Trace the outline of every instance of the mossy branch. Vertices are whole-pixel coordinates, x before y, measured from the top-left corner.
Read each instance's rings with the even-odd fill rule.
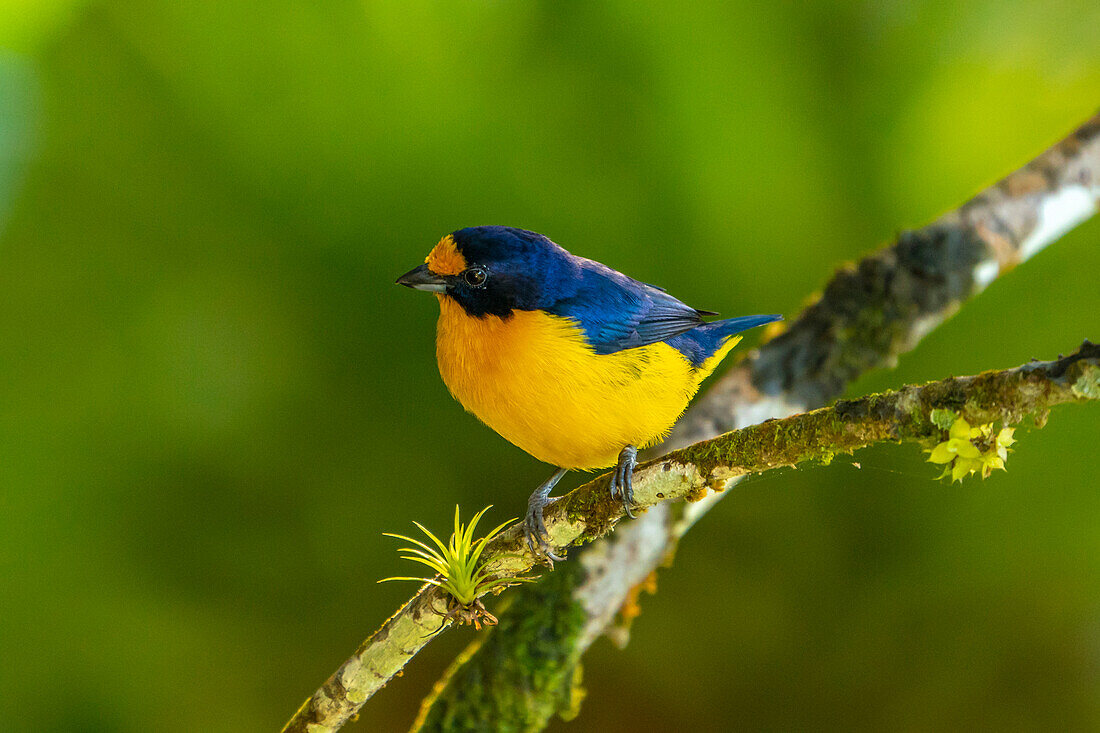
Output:
[[[880,442],[916,442],[928,448],[944,439],[945,431],[931,421],[932,410],[951,410],[973,423],[1017,424],[1027,416],[1069,402],[1100,400],[1100,346],[1086,341],[1076,353],[1050,362],[1033,362],[1017,368],[939,381],[836,403],[831,407],[751,426],[681,449],[638,468],[635,493],[641,504],[653,504],[679,497],[693,498],[738,476],[815,460],[822,461]],[[555,712],[572,715],[582,694],[577,686],[583,645],[563,642],[583,635],[591,609],[577,590],[585,585],[585,574],[598,571],[600,564],[582,561],[571,563],[568,581],[553,584],[556,594],[532,587],[527,593],[538,593],[553,615],[502,614],[503,622],[460,657],[426,700],[413,730],[420,732],[482,730],[484,721],[493,721],[493,730],[540,731]],[[621,517],[621,506],[607,498],[604,476],[568,494],[547,516],[555,538],[583,541]],[[512,627],[513,618],[545,623],[532,635]]]
[[[896,243],[837,273],[818,301],[790,323],[790,328],[728,373],[679,423],[669,443],[679,447],[739,427],[817,407],[836,396],[850,380],[870,368],[888,364],[1002,273],[1023,261],[1095,212],[1100,190],[1100,114],[1021,169],[923,229],[902,234]],[[675,517],[664,502],[616,534],[616,543],[596,542],[581,555],[586,573],[555,574],[563,585],[559,592],[584,603],[585,618],[581,632],[561,637],[556,658],[573,663],[609,622],[631,586],[641,581],[675,546],[677,539],[721,494],[714,494]],[[301,707],[283,731],[336,731],[422,647],[443,622],[438,610],[447,606],[440,591],[425,586],[375,633]],[[591,493],[575,493],[551,512],[553,537],[567,541],[580,515],[588,518],[580,524],[605,532],[618,516]],[[713,460],[733,447],[696,447],[703,470],[695,479],[685,478],[698,491],[724,479],[705,473],[716,466]],[[546,603],[534,586],[519,593],[510,613],[525,617]],[[532,700],[560,696],[556,677],[536,680],[528,693]],[[527,565],[500,561],[496,570],[503,574],[521,572]],[[529,646],[531,639],[517,639],[512,651]],[[523,629],[502,616],[501,626]],[[500,541],[517,547],[514,535]],[[663,481],[673,479],[662,467]]]
[[[723,490],[730,479],[814,460],[828,461],[835,455],[885,441],[939,442],[944,431],[930,420],[932,409],[951,409],[973,424],[999,422],[1015,425],[1026,415],[1068,402],[1100,398],[1100,346],[1087,341],[1074,353],[1055,361],[1030,363],[1016,368],[949,379],[839,402],[830,407],[749,426],[678,450],[639,465],[635,472],[635,503],[639,509],[681,498],[700,500],[711,490]],[[622,505],[610,498],[606,473],[574,490],[546,510],[547,527],[555,547],[586,543],[604,535],[623,517]],[[505,532],[494,552],[518,553],[523,535],[518,525]],[[510,567],[501,567],[500,573],[511,574],[532,565],[531,556],[513,557]]]
[[[974,423],[994,422],[1017,423],[1026,415],[1068,402],[1100,399],[1100,346],[1087,342],[1075,353],[1056,361],[1031,363],[1017,368],[946,380],[841,402],[829,407],[744,428],[688,447],[640,465],[635,474],[635,498],[638,509],[682,498],[699,499],[712,489],[722,490],[730,478],[813,460],[828,460],[834,455],[884,441],[938,442],[944,432],[929,419],[933,409],[951,409]],[[389,669],[400,668],[443,623],[444,596],[437,588],[426,586],[364,645],[353,664],[347,664],[326,684],[333,707],[356,700],[348,696],[352,689],[360,694],[383,683]],[[549,507],[545,516],[549,534],[556,547],[582,544],[603,536],[624,516],[621,503],[609,497],[607,473],[579,487]],[[515,524],[485,549],[486,563],[498,577],[514,576],[533,568],[536,559],[525,551],[521,528]],[[313,726],[291,723],[287,731],[320,731],[337,729],[314,721]],[[543,716],[547,706],[526,706],[524,715]],[[580,613],[570,631],[577,634],[585,615]],[[518,709],[512,693],[503,693],[514,710]],[[485,715],[484,699],[473,707]],[[532,675],[545,669],[536,665],[527,669]],[[481,686],[482,697],[491,693]]]

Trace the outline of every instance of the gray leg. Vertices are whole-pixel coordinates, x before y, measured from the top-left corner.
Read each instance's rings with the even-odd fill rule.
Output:
[[[610,493],[612,498],[620,498],[625,512],[630,518],[636,518],[632,511],[633,499],[633,487],[632,482],[633,472],[637,462],[637,448],[628,445],[620,453],[617,465],[612,473],[610,483]]]
[[[558,469],[554,474],[537,488],[530,496],[524,522],[524,532],[528,546],[533,555],[546,557],[552,569],[554,560],[560,561],[565,559],[553,553],[553,549],[549,542],[549,535],[543,519],[543,508],[550,503],[549,494],[560,480],[568,471],[564,469]]]

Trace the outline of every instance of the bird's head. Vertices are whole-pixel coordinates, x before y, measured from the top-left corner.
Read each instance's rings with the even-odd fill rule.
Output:
[[[502,226],[483,226],[461,229],[443,237],[426,258],[425,263],[398,278],[396,283],[454,299],[470,316],[479,317],[490,315],[506,318],[515,310],[533,310],[546,307],[575,292],[579,265],[571,254],[544,236],[530,231]]]

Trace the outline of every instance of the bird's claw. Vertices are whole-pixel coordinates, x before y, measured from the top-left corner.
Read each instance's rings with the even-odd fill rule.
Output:
[[[637,462],[637,449],[632,446],[627,446],[620,453],[618,462],[611,475],[610,486],[610,494],[613,499],[620,498],[624,511],[631,519],[636,518],[632,510],[634,501],[633,484],[633,472]]]
[[[543,516],[543,509],[549,502],[529,504],[524,523],[524,532],[527,545],[532,554],[539,558],[544,559],[552,569],[554,561],[563,561],[565,558],[554,553],[554,549],[549,541],[550,537]]]
[[[535,490],[529,498],[527,512],[524,519],[524,533],[528,548],[535,557],[545,561],[552,570],[554,561],[563,561],[565,558],[556,554],[553,547],[550,543],[550,537],[543,516],[543,510],[551,501],[549,494],[565,473],[566,469],[559,469],[555,473]]]

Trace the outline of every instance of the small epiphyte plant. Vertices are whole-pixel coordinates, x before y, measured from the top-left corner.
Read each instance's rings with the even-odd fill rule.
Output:
[[[448,593],[448,606],[441,631],[449,620],[461,624],[474,625],[479,631],[482,625],[496,625],[497,619],[484,608],[479,598],[490,592],[498,593],[509,585],[534,580],[526,577],[491,578],[484,565],[478,565],[485,546],[515,520],[511,519],[501,524],[478,540],[473,540],[474,532],[479,521],[492,505],[475,514],[468,525],[461,525],[459,506],[455,506],[454,531],[446,545],[419,522],[412,522],[434,543],[435,548],[411,537],[390,533],[383,534],[411,543],[416,546],[399,548],[399,552],[409,553],[401,558],[423,564],[437,573],[436,577],[389,577],[377,582],[405,580],[431,584]]]
[[[950,476],[952,482],[961,481],[966,476],[979,471],[984,480],[996,469],[1004,470],[1009,447],[1015,443],[1014,428],[1006,426],[994,434],[992,422],[972,427],[967,421],[953,411],[936,409],[931,412],[930,418],[933,423],[948,433],[948,439],[939,443],[929,451],[929,462],[944,465],[944,470],[938,479]]]

